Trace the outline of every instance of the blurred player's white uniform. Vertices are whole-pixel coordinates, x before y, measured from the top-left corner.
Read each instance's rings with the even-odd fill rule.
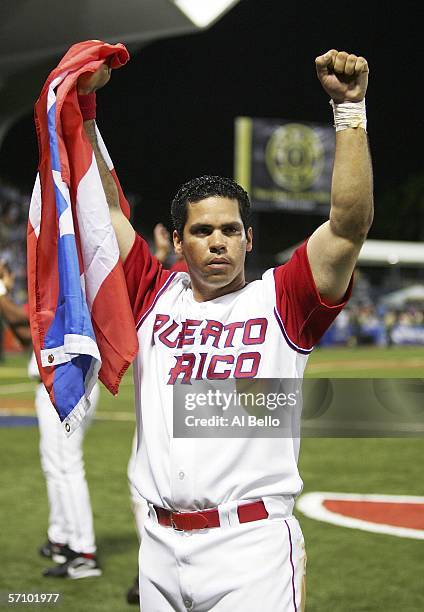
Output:
[[[66,437],[62,426],[43,384],[39,384],[36,389],[35,404],[40,434],[40,455],[43,472],[46,479],[49,506],[48,537],[51,542],[65,544],[74,551],[85,553],[95,553],[96,549],[91,502],[85,474],[82,445],[85,433],[95,413],[99,396],[99,386],[95,386],[90,397],[92,406],[85,420],[72,436]],[[40,379],[34,354],[28,367],[28,373],[31,378]]]
[[[237,291],[209,301],[195,302],[187,273],[173,274],[163,269],[149,253],[146,243],[138,236],[123,266],[138,333],[139,353],[134,368],[138,429],[138,449],[134,474],[135,487],[149,503],[150,512],[145,524],[140,557],[140,601],[143,611],[183,610],[215,611],[254,610],[291,611],[300,609],[301,587],[305,561],[303,537],[297,521],[292,514],[295,498],[303,488],[297,467],[299,440],[290,438],[173,439],[173,385],[193,379],[260,378],[301,378],[312,348],[344,305],[328,306],[319,297],[307,259],[306,244],[299,247],[287,265],[266,272],[262,278]],[[217,507],[218,527],[179,531],[171,527],[180,517],[169,517],[169,511],[188,513]],[[254,501],[254,517],[243,522],[244,506]],[[258,505],[265,508],[267,516],[257,521]]]

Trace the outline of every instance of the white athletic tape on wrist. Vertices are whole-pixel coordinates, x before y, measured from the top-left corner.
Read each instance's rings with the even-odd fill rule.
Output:
[[[7,290],[5,285],[3,281],[3,280],[0,279],[0,296],[3,296],[7,294]]]
[[[355,128],[362,127],[366,132],[367,126],[365,98],[359,102],[345,102],[337,104],[332,100],[330,100],[330,105],[332,106],[334,115],[334,125],[336,132],[339,131],[350,128]]]

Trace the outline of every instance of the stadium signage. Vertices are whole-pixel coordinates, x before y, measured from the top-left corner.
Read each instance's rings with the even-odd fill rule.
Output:
[[[326,124],[290,122],[283,120],[241,117],[236,119],[235,132],[235,178],[249,193],[254,209],[268,211],[282,209],[294,212],[324,214],[328,213],[330,201],[331,177],[335,147],[334,129]]]

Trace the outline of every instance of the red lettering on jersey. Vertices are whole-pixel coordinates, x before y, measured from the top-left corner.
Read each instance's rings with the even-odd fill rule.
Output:
[[[244,322],[236,322],[225,325],[223,329],[226,331],[228,330],[228,334],[224,345],[226,347],[233,347],[232,343],[236,329],[243,328],[244,326]]]
[[[202,329],[201,335],[202,339],[201,344],[206,344],[208,337],[214,338],[212,345],[213,347],[218,348],[219,344],[220,337],[223,329],[223,324],[217,321],[212,320],[208,320],[207,324],[203,330]]]
[[[207,379],[217,379],[221,380],[226,379],[230,376],[231,368],[225,370],[221,372],[215,372],[215,368],[218,363],[223,363],[234,364],[234,355],[215,355],[211,358],[207,372]]]
[[[264,343],[265,339],[268,322],[266,318],[257,318],[255,319],[250,319],[246,322],[243,337],[243,344],[248,345],[260,344]],[[256,327],[260,325],[259,335],[256,334],[254,337],[252,334],[252,328]]]
[[[158,314],[157,313],[153,327],[153,335],[157,333],[162,326],[168,321],[171,319],[168,315]]]
[[[200,353],[200,360],[196,376],[196,380],[201,380],[203,377],[203,371],[207,356],[207,353]]]
[[[169,373],[170,377],[167,384],[175,384],[177,379],[180,374],[184,374],[181,380],[181,383],[190,384],[191,377],[196,358],[194,354],[188,352],[187,354],[176,356],[176,363]]]
[[[256,376],[258,369],[261,357],[260,353],[254,352],[250,352],[246,353],[241,353],[238,357],[235,368],[234,373],[234,378],[252,378]],[[254,363],[252,363],[250,371],[242,371],[243,366],[245,361],[246,362],[250,360]]]
[[[175,348],[177,345],[178,340],[179,336],[177,336],[175,340],[169,340],[169,335],[173,333],[178,327],[178,325],[174,320],[173,323],[160,333],[158,337],[160,341],[168,347],[171,348]]]
[[[246,378],[254,378],[257,374],[262,354],[255,352],[240,353],[236,361],[234,355],[212,355],[210,359],[206,374],[206,379],[217,380],[223,380],[233,377],[237,379]],[[197,357],[194,353],[187,353],[183,355],[175,356],[176,362],[173,368],[169,371],[170,377],[167,384],[175,384],[179,376],[183,375],[181,379],[181,383],[190,384]],[[200,361],[197,367],[196,380],[202,380],[206,362],[208,357],[208,353],[199,353]],[[216,371],[219,367],[221,371]]]
[[[194,338],[192,337],[195,332],[195,328],[199,326],[203,322],[199,320],[186,319],[188,320],[182,323],[182,329],[179,336],[178,348],[182,348],[185,345],[190,345],[194,344]]]

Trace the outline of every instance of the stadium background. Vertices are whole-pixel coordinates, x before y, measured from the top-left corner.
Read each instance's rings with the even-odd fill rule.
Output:
[[[370,87],[367,95],[369,128],[375,175],[376,219],[370,238],[422,241],[424,237],[424,172],[421,149],[423,123],[419,94],[421,68],[418,2],[407,2],[384,8],[362,3],[321,6],[317,3],[243,0],[206,32],[153,42],[135,54],[127,67],[113,75],[112,83],[99,96],[98,120],[123,184],[134,204],[133,215],[136,226],[149,234],[156,221],[169,222],[169,202],[178,185],[190,177],[207,173],[233,175],[234,118],[241,115],[327,123],[332,121],[327,101],[314,75],[314,56],[331,47],[357,51],[370,60]],[[131,380],[128,375],[116,400],[103,391],[98,420],[87,435],[85,446],[86,465],[93,503],[99,552],[105,570],[103,579],[48,585],[40,576],[44,563],[35,553],[44,536],[48,506],[37,452],[38,436],[32,415],[33,384],[26,377],[26,355],[8,353],[0,366],[0,409],[19,418],[0,428],[2,556],[0,592],[61,591],[63,610],[125,610],[124,591],[133,578],[137,544],[126,484],[126,467],[134,425]],[[308,557],[308,611],[424,610],[422,544],[417,541],[341,528],[300,517],[307,541]],[[400,439],[304,439],[300,466],[306,490],[423,495],[421,438]],[[23,285],[25,212],[36,168],[36,145],[30,112],[11,127],[0,150],[1,245],[9,254]],[[423,347],[360,347],[319,349],[312,355],[308,369],[309,376],[422,377],[424,364]],[[307,236],[322,219],[316,216],[290,215],[263,212],[257,219],[259,234],[259,257],[254,260],[251,273],[274,264],[276,254]],[[424,280],[423,268],[411,272],[414,282]],[[372,270],[367,301],[375,299]],[[400,287],[409,281],[403,270],[397,277]]]

